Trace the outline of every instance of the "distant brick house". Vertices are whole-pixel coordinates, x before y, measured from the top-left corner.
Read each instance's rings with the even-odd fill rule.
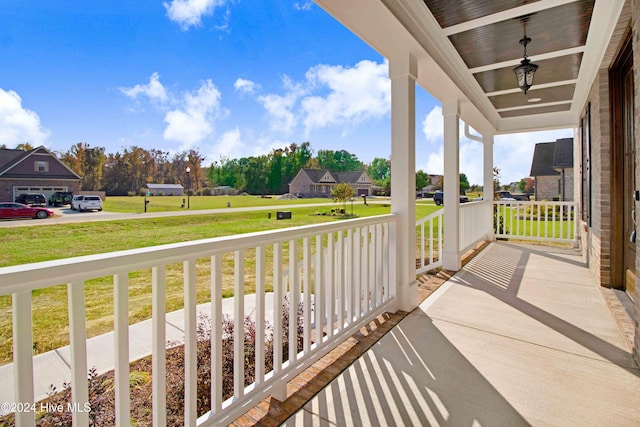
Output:
[[[334,186],[341,183],[348,183],[355,189],[357,196],[370,195],[373,184],[371,179],[365,171],[345,172],[331,172],[325,169],[313,169],[305,168],[300,170],[289,184],[289,192],[300,197],[331,197],[331,191]]]
[[[69,191],[77,193],[81,185],[81,177],[65,165],[52,153],[42,145],[30,151],[11,149],[0,149],[0,201],[13,201],[19,195],[23,193],[33,193],[44,194],[47,199],[56,191]]]
[[[530,176],[534,177],[535,181],[535,200],[541,200],[574,201],[573,186],[573,178],[574,174],[573,159],[573,138],[558,139],[554,142],[540,143],[536,144],[532,164]]]

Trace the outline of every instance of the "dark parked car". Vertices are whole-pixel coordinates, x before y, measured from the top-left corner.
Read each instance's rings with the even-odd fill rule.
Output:
[[[26,194],[22,193],[15,200],[16,203],[24,204],[30,206],[40,206],[45,207],[47,203],[46,197],[42,194]]]
[[[42,207],[31,207],[20,203],[10,202],[0,202],[0,219],[23,218],[30,218],[43,219],[51,216],[55,213],[49,209]]]
[[[51,206],[55,206],[57,207],[62,205],[71,204],[72,196],[73,198],[73,193],[71,192],[55,192],[50,196],[49,201],[49,205]]]
[[[444,192],[440,191],[436,191],[433,196],[434,203],[438,206],[443,205]],[[462,203],[467,203],[470,201],[468,197],[463,195],[459,196],[459,202]]]

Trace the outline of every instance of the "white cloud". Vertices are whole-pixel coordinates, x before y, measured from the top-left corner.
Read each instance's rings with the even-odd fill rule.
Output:
[[[213,15],[215,8],[222,6],[228,1],[226,0],[173,0],[169,3],[162,3],[167,11],[167,16],[173,21],[179,24],[182,30],[187,30],[192,26],[200,26],[203,16],[208,16]]]
[[[168,112],[165,117],[165,121],[167,124],[164,134],[164,139],[180,142],[182,149],[189,148],[202,141],[213,134],[214,128],[212,123],[224,113],[220,105],[221,95],[217,87],[213,84],[211,80],[206,80],[197,91],[183,94],[182,102],[180,107]]]
[[[270,130],[279,131],[289,135],[293,130],[297,123],[297,118],[294,109],[298,100],[305,92],[301,85],[294,83],[288,76],[283,76],[283,83],[285,90],[285,95],[270,94],[258,97],[258,101],[262,104],[270,117]]]
[[[130,98],[135,99],[140,95],[144,95],[151,100],[156,100],[162,102],[166,102],[168,98],[166,90],[160,81],[159,73],[154,72],[151,76],[148,84],[144,85],[138,84],[131,88],[121,87],[119,89],[123,94]]]
[[[388,78],[388,65],[384,62],[380,64],[369,60],[363,60],[351,68],[339,66],[319,65],[312,68],[306,73],[307,82],[312,88],[328,89],[329,93],[324,96],[319,95],[305,97],[301,103],[305,116],[304,121],[307,132],[312,129],[325,127],[331,125],[354,125],[368,119],[382,117],[390,112],[390,82]]]
[[[443,119],[442,110],[440,106],[435,106],[425,117],[422,123],[422,130],[424,134],[427,141],[431,143],[442,143],[443,139]]]
[[[286,141],[278,139],[274,139],[269,135],[264,134],[257,136],[253,135],[251,130],[240,131],[238,127],[224,133],[213,146],[209,145],[205,147],[205,163],[209,164],[220,159],[222,157],[231,159],[236,158],[266,155],[275,149],[281,149],[290,145],[292,141]],[[244,143],[248,140],[252,141],[250,144]]]
[[[253,81],[247,80],[240,78],[238,78],[234,84],[235,90],[241,93],[249,94],[253,94],[260,90],[261,86]]]
[[[283,77],[283,94],[274,93],[262,95],[257,98],[267,112],[271,130],[290,134],[300,125],[304,125],[304,131],[308,135],[311,130],[333,126],[349,129],[367,120],[382,117],[390,113],[390,82],[388,78],[388,65],[386,61],[380,63],[364,60],[351,67],[320,65],[310,68],[305,75],[305,81],[295,82],[287,76]]]
[[[554,141],[559,138],[573,137],[573,129],[564,129],[562,130],[536,132],[495,136],[493,149],[494,165],[500,169],[500,183],[505,184],[518,181],[529,176],[535,143]],[[444,165],[443,144],[443,121],[442,110],[440,106],[435,106],[425,117],[422,123],[422,130],[426,140],[431,146],[435,145],[437,150],[429,149],[426,161],[422,165],[418,163],[418,168],[423,168],[426,172],[436,174],[443,174]],[[460,172],[466,174],[471,184],[483,184],[483,167],[484,161],[483,144],[464,137],[464,122],[460,121]]]
[[[242,135],[238,127],[232,130],[224,133],[217,144],[213,148],[206,156],[208,159],[217,159],[221,157],[226,157],[231,159],[235,158],[239,158],[247,156],[246,151],[246,146],[242,141]]]
[[[307,11],[311,9],[313,5],[313,2],[311,1],[306,1],[302,3],[298,2],[295,2],[294,5],[294,9],[301,11]]]
[[[502,135],[497,135],[494,139],[494,165],[500,169],[500,183],[505,184],[516,181],[529,176],[535,147],[535,144],[541,142],[551,142],[561,138],[573,137],[573,129],[562,129],[558,130]]]
[[[14,147],[19,144],[24,143],[29,143],[34,146],[42,145],[49,136],[49,132],[41,127],[39,116],[33,111],[27,109],[22,106],[22,98],[13,90],[6,91],[0,88],[0,145],[5,144],[9,147]]]

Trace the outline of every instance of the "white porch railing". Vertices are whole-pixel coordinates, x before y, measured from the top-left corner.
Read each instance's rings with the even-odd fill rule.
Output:
[[[479,201],[468,203],[460,204],[459,219],[460,228],[459,231],[459,244],[460,252],[463,253],[468,249],[474,246],[480,242],[488,239],[492,233],[491,205],[489,201]]]
[[[516,201],[494,201],[496,229],[495,238],[514,238],[524,240],[532,240],[550,242],[557,242],[577,244],[578,228],[577,214],[578,210],[577,202]]]
[[[418,220],[415,227],[419,228],[417,254],[420,257],[416,267],[416,275],[418,275],[442,266],[443,244],[443,208]]]
[[[578,224],[576,216],[579,205],[575,202],[484,201],[459,204],[459,250],[460,254],[484,240],[489,240],[493,238],[513,238],[539,241],[577,244],[577,228]],[[441,209],[416,221],[417,233],[417,249],[416,276],[442,266],[444,222],[444,210]],[[498,226],[494,227],[494,220]]]
[[[67,283],[68,298],[73,400],[81,409],[88,401],[85,298],[86,280],[108,276],[114,279],[114,300],[116,424],[122,426],[130,424],[128,307],[128,282],[130,273],[150,269],[152,296],[152,392],[154,425],[166,425],[166,289],[168,264],[181,263],[184,288],[185,342],[185,425],[213,425],[229,423],[270,394],[280,398],[285,397],[287,382],[373,318],[385,311],[392,310],[395,299],[395,215],[385,215],[341,222],[247,234],[1,268],[0,273],[0,295],[12,294],[13,314],[13,360],[15,371],[15,402],[34,402],[33,370],[32,291]],[[244,325],[244,303],[245,283],[250,275],[255,277],[256,307],[256,336],[255,383],[245,385],[243,328],[234,328],[234,396],[223,401],[222,386],[222,331],[214,327],[211,334],[212,383],[210,412],[197,417],[196,286],[196,264],[207,269],[206,285],[211,287],[212,325],[221,325],[222,283],[233,283],[235,297],[234,325]],[[297,310],[301,305],[303,314],[303,334],[289,333],[289,354],[283,354],[283,324],[281,316],[273,314],[274,353],[272,371],[266,373],[263,345],[265,338],[265,286],[270,283],[274,286],[273,313],[281,313],[285,294],[290,302],[289,331],[297,331]],[[34,412],[21,412],[16,414],[17,426],[34,426]],[[74,412],[73,419],[74,426],[88,426],[89,412]],[[302,351],[298,351],[298,339],[302,339]]]

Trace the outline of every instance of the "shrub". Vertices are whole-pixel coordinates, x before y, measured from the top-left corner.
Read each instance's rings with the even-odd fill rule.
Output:
[[[184,413],[184,346],[168,343],[167,357],[166,404],[168,425],[182,425]],[[131,364],[129,379],[131,406],[131,425],[150,425],[152,421],[151,382],[151,355]],[[112,426],[115,422],[115,392],[113,371],[99,375],[93,367],[88,374],[89,386],[90,426]],[[207,315],[200,315],[197,322],[197,412],[199,416],[209,411],[211,404],[211,339],[212,321]],[[225,315],[222,320],[222,387],[223,401],[233,396],[234,373],[234,320]],[[42,404],[63,405],[65,410],[61,412],[41,412],[37,414],[37,424],[45,426],[72,426],[72,412],[67,411],[67,403],[72,401],[72,387],[70,383],[64,383],[61,392],[51,385],[49,396]],[[255,355],[256,323],[247,315],[244,319],[244,386],[254,383],[255,375]],[[264,352],[265,374],[273,370],[273,327],[266,323]],[[288,360],[289,336],[289,302],[286,296],[282,308],[283,332],[283,361]],[[299,303],[297,313],[297,349],[302,352],[303,344],[303,306]],[[15,424],[14,414],[0,418],[0,426]]]

